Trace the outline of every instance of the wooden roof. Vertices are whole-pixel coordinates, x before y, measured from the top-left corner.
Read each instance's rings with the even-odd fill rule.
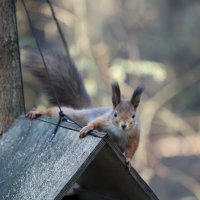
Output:
[[[158,199],[155,195],[133,168],[130,173],[126,168],[124,157],[118,149],[112,144],[107,135],[100,133],[96,131],[95,133],[103,136],[103,138],[94,137],[89,135],[83,139],[79,139],[79,129],[73,123],[67,122],[63,122],[59,128],[55,137],[50,141],[56,122],[53,118],[42,117],[36,120],[30,120],[21,115],[7,131],[0,138],[0,200],[45,200],[62,199],[65,194],[76,182],[80,185],[79,194],[81,199],[94,200],[103,199],[114,199],[118,200],[131,199],[143,200],[152,199]]]

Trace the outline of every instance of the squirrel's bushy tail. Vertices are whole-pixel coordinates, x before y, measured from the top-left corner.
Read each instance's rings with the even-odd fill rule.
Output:
[[[57,53],[52,51],[47,51],[43,51],[45,61],[47,65],[49,74],[52,84],[55,89],[57,95],[61,105],[64,106],[68,106],[74,108],[85,108],[91,106],[91,101],[88,95],[84,86],[82,78],[77,70],[73,61],[65,55],[61,53]],[[53,105],[57,104],[51,87],[51,83],[49,81],[48,75],[42,61],[40,54],[32,51],[26,55],[25,63],[33,74],[40,80],[46,91],[50,101]]]

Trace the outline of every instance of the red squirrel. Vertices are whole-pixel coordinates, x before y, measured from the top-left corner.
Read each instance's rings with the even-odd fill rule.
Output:
[[[140,98],[144,88],[142,86],[138,86],[133,93],[132,97],[128,100],[121,99],[120,87],[119,87],[118,83],[112,83],[112,101],[113,107],[104,107],[92,108],[80,109],[80,107],[76,108],[70,108],[70,101],[66,102],[67,106],[61,107],[62,111],[68,115],[72,119],[80,123],[83,127],[80,131],[80,138],[85,137],[90,130],[96,129],[100,131],[107,132],[113,142],[117,144],[126,157],[126,161],[129,168],[131,167],[130,162],[136,151],[139,144],[140,133],[139,122],[136,112],[138,106],[140,101]],[[88,99],[88,95],[86,95],[84,87],[81,79],[80,81],[80,76],[76,70],[74,63],[73,65],[67,66],[64,67],[68,70],[74,69],[76,73],[72,72],[71,77],[68,75],[66,75],[68,84],[75,84],[81,92],[84,88],[84,94]],[[45,115],[49,116],[58,117],[59,115],[59,111],[58,107],[51,107],[44,111],[32,110],[26,114],[30,119],[33,119],[40,115]],[[32,69],[33,73],[45,84],[44,80],[47,78],[43,69],[37,66]],[[54,78],[57,77],[60,81],[59,74],[53,74],[54,77],[53,80],[57,80]],[[50,73],[53,71],[55,72],[55,67],[51,66]],[[72,83],[78,80],[81,85],[76,83]],[[70,96],[71,94],[66,91],[66,95]],[[77,93],[74,90],[72,95]],[[56,88],[56,90],[58,86],[58,82]],[[59,59],[59,64],[61,61]]]

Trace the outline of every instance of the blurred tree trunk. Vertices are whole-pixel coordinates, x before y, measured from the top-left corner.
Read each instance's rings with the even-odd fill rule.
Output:
[[[23,93],[22,78],[20,66],[20,59],[18,43],[17,27],[15,7],[15,0],[1,0],[0,3],[0,135],[4,132],[6,128],[8,128],[17,116],[18,116],[24,112],[24,102]]]

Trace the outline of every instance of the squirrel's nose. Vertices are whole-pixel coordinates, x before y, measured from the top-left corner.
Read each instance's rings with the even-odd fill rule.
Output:
[[[121,128],[124,130],[125,130],[127,126],[124,124],[122,126],[121,124]]]

